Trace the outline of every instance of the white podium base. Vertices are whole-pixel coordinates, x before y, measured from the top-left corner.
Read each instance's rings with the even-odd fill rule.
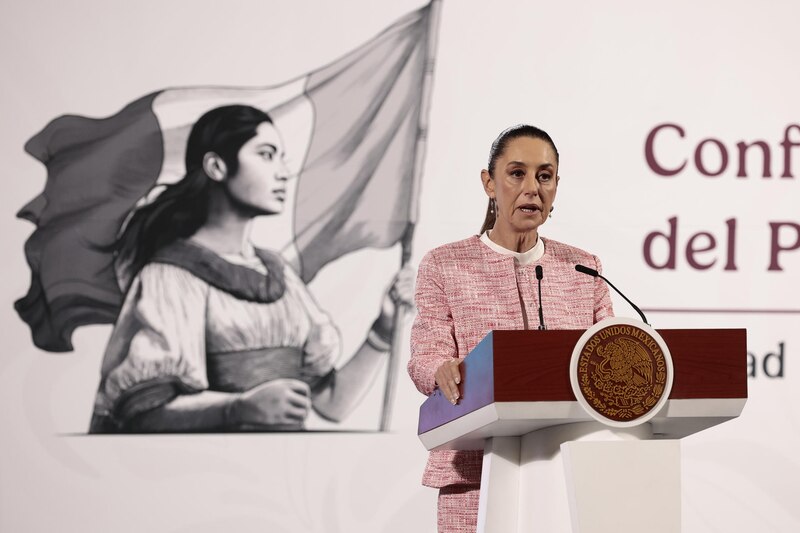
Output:
[[[681,520],[680,499],[680,443],[676,440],[647,441],[653,434],[648,424],[626,429],[615,429],[593,421],[551,427],[518,437],[495,437],[487,440],[484,456],[477,531],[487,533],[524,532],[529,533],[627,533],[646,531],[653,533],[679,533]]]

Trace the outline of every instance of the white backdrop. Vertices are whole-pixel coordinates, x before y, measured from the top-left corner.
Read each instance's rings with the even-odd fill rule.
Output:
[[[554,215],[541,234],[590,250],[603,258],[605,274],[645,309],[654,327],[746,327],[754,365],[743,417],[682,441],[685,532],[800,531],[800,459],[800,379],[793,364],[798,344],[800,249],[793,250],[800,228],[800,146],[782,143],[787,126],[800,123],[800,71],[797,67],[797,24],[800,8],[796,2],[677,1],[650,6],[642,2],[443,1],[426,161],[413,261],[433,247],[477,232],[486,202],[478,179],[494,135],[511,124],[528,121],[549,131],[561,151],[561,177]],[[260,86],[281,83],[334,60],[422,4],[419,0],[312,2],[131,1],[5,2],[0,19],[0,69],[4,73],[0,148],[6,176],[0,201],[4,255],[0,318],[6,349],[0,360],[0,531],[219,531],[398,532],[435,530],[435,492],[418,485],[426,455],[415,435],[419,396],[401,366],[391,432],[375,433],[383,390],[379,382],[340,433],[184,436],[85,436],[109,325],[78,329],[73,353],[53,354],[34,349],[28,328],[11,308],[30,283],[22,245],[34,227],[13,215],[44,186],[45,168],[22,151],[24,142],[58,114],[108,116],[138,97],[165,87],[199,85]],[[323,270],[310,288],[344,331],[345,353],[360,341],[378,302],[353,307],[361,291],[385,286],[400,260],[398,249],[355,253]],[[669,218],[676,217],[675,269],[654,269],[645,262],[644,242],[650,232],[669,232]],[[672,177],[659,176],[647,162],[644,145],[652,129],[667,122],[683,128],[660,130],[652,148],[657,163],[668,168],[686,167]],[[758,147],[749,150],[741,173],[737,143],[758,140],[770,148],[770,177],[766,177]],[[714,235],[716,248],[688,254],[706,270],[691,267],[686,246],[698,231]],[[655,237],[651,256],[657,265],[668,261],[667,237]],[[341,287],[340,278],[374,264],[354,285]],[[787,249],[775,256],[782,270],[769,270],[773,246]],[[722,167],[720,144],[728,151],[727,167],[717,176],[706,176]],[[614,299],[617,314],[634,316],[623,300]],[[692,241],[695,251],[710,247],[707,234]],[[773,244],[770,223],[782,223]],[[669,309],[710,310],[703,312],[664,312]],[[800,127],[788,136],[800,144]]]

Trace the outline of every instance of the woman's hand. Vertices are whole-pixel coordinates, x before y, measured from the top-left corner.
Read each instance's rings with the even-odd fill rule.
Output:
[[[307,416],[311,407],[310,387],[305,382],[294,379],[284,378],[269,381],[240,394],[233,403],[229,412],[229,422],[234,425],[241,426],[296,426],[303,423]]]
[[[458,385],[461,383],[460,360],[455,359],[446,362],[439,366],[435,373],[435,381],[439,388],[447,399],[455,406],[460,396]]]
[[[416,270],[409,265],[406,265],[400,269],[394,278],[391,285],[384,295],[381,305],[381,311],[377,321],[383,330],[387,331],[391,331],[393,326],[394,318],[398,308],[402,306],[409,307],[413,305],[414,289]]]

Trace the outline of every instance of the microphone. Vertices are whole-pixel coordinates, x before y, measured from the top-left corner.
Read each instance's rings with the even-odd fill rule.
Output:
[[[575,265],[575,270],[593,277],[598,277],[602,279],[621,296],[626,300],[629,304],[639,315],[645,324],[649,325],[643,312],[630,300],[606,278],[600,274],[597,270],[592,269],[583,265],[577,264],[579,265]]]
[[[541,265],[537,265],[535,269],[536,278],[538,281],[538,301],[539,305],[538,310],[540,323],[538,329],[541,330],[546,330],[546,326],[544,324],[543,312],[542,303],[542,295],[541,291],[543,274],[543,269]]]

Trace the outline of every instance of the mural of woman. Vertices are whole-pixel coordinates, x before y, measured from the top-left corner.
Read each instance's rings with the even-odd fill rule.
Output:
[[[209,110],[193,126],[186,148],[184,179],[165,187],[156,199],[134,211],[115,244],[117,278],[126,296],[104,355],[99,386],[90,428],[90,433],[279,430],[301,430],[311,409],[328,420],[339,421],[359,403],[388,354],[395,312],[412,300],[413,276],[411,269],[401,269],[383,299],[380,313],[362,345],[346,363],[335,368],[340,349],[340,334],[328,315],[320,309],[295,271],[276,253],[253,246],[248,235],[254,218],[283,212],[290,175],[284,162],[284,142],[269,115],[251,106],[231,105]]]

